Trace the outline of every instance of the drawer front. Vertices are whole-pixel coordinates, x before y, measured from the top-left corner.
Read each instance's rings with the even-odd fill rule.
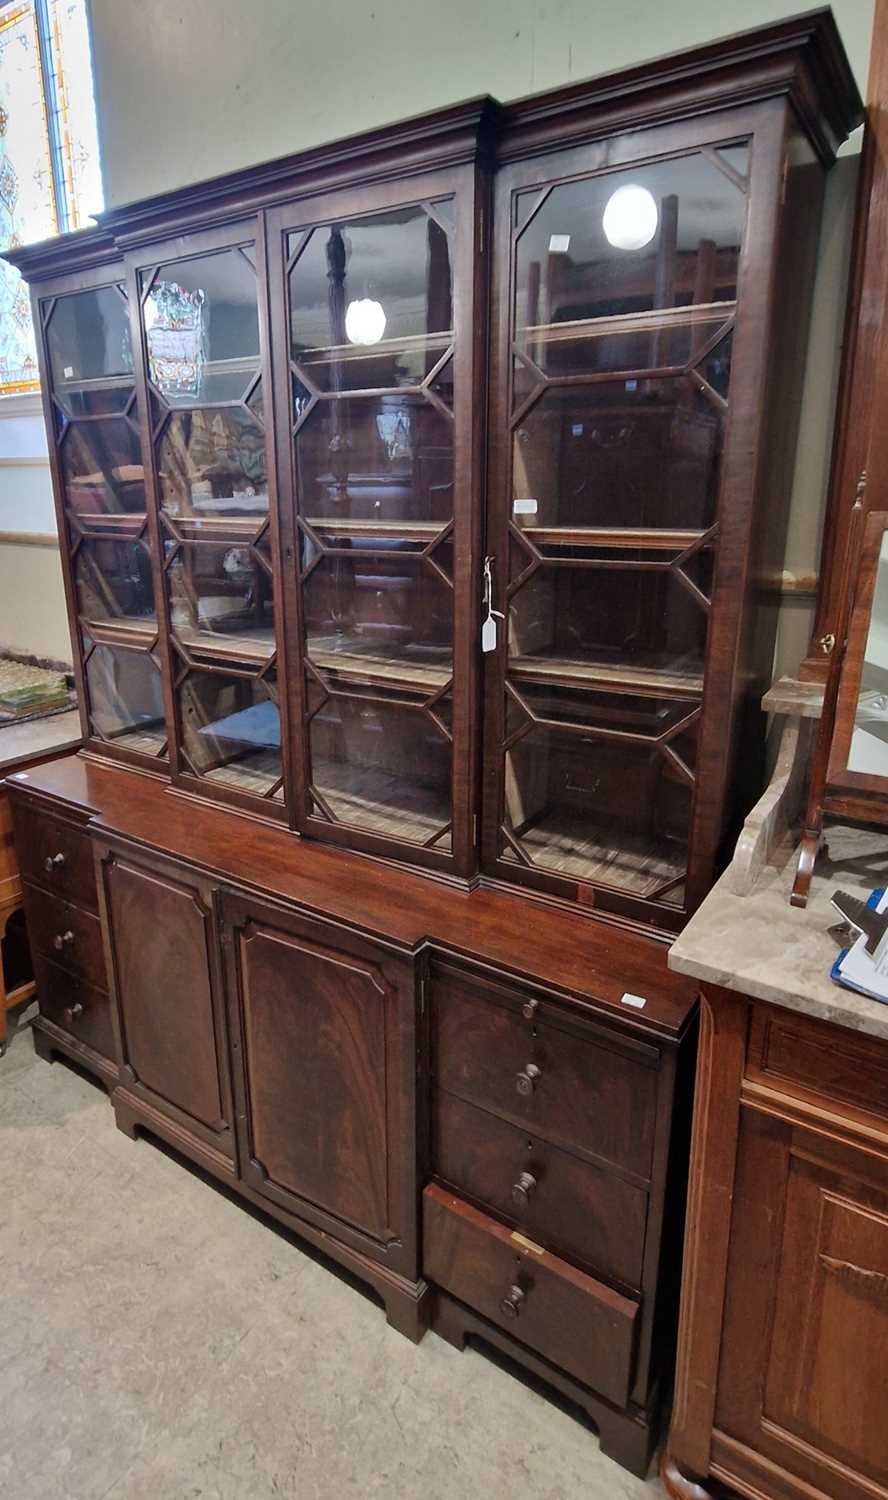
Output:
[[[110,999],[107,993],[87,984],[39,954],[34,959],[38,1003],[41,1014],[107,1059],[115,1060],[116,1052],[111,1015]]]
[[[98,918],[76,906],[25,883],[25,903],[29,935],[32,951],[52,960],[68,971],[103,989],[107,988],[106,974],[100,924]]]
[[[16,800],[13,805],[16,856],[23,877],[76,902],[94,912],[98,910],[95,874],[91,842],[86,833],[35,810]]]
[[[423,1273],[427,1278],[591,1389],[622,1408],[627,1403],[631,1381],[637,1304],[522,1238],[434,1184],[423,1192]]]
[[[519,996],[512,1002],[488,998],[485,991],[447,976],[432,983],[432,1065],[437,1085],[551,1141],[621,1167],[645,1180],[650,1178],[656,1115],[658,1071],[646,1058],[658,1059],[657,1049],[641,1044],[638,1049],[639,1059],[591,1039],[579,1023],[561,1017],[557,1006],[545,1005],[526,1019]]]
[[[467,1193],[553,1251],[579,1260],[603,1274],[637,1290],[641,1285],[647,1213],[647,1192],[610,1172],[600,1169],[481,1109],[439,1090],[432,1097],[433,1171],[458,1190]]]
[[[746,1073],[751,1079],[780,1089],[825,1097],[884,1118],[888,1115],[888,1054],[882,1041],[874,1041],[863,1035],[788,1012],[773,1010],[766,1006],[755,1006],[753,1013]]]

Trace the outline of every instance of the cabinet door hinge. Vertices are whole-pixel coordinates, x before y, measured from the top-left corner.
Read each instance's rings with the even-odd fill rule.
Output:
[[[420,1017],[424,1017],[426,1008],[426,999],[427,975],[421,975],[419,982],[419,1009]]]

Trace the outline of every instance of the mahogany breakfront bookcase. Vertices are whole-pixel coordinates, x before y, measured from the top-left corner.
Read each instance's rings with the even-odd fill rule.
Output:
[[[586,1406],[614,1455],[643,1471],[668,1377],[696,994],[666,969],[664,944],[708,890],[724,839],[756,790],[760,693],[770,673],[786,511],[825,171],[861,109],[830,11],[819,11],[613,76],[501,107],[487,98],[103,214],[100,227],[11,254],[31,285],[85,743],[81,756],[11,785],[40,981],[39,1046],[75,1057],[107,1080],[119,1123],[158,1134],[374,1284],[396,1324],[418,1337],[427,1319],[453,1339],[481,1333]]]

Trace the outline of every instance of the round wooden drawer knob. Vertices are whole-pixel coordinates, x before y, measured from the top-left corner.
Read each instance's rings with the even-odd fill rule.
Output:
[[[63,1015],[67,1024],[72,1024],[83,1014],[83,1005],[79,1002],[75,1002],[75,1004],[64,1009]]]
[[[513,1185],[511,1192],[513,1203],[522,1209],[528,1205],[531,1194],[537,1186],[537,1180],[532,1174],[526,1171],[522,1171]]]
[[[44,866],[46,873],[51,874],[54,870],[62,867],[65,863],[65,855],[60,852],[52,856],[47,856],[44,862]]]
[[[505,1316],[513,1319],[517,1319],[525,1299],[525,1291],[515,1283],[510,1289],[507,1295],[501,1300],[500,1309]]]
[[[533,1094],[536,1084],[541,1075],[541,1070],[535,1064],[529,1063],[523,1071],[518,1073],[516,1080],[516,1087],[519,1094],[526,1097]]]
[[[74,934],[72,930],[68,930],[63,933],[57,934],[53,937],[53,946],[57,951],[61,951],[66,947],[72,945],[74,941]]]
[[[530,1020],[534,1019],[538,1009],[539,1002],[535,999],[529,999],[522,1005],[522,1013],[525,1019]]]

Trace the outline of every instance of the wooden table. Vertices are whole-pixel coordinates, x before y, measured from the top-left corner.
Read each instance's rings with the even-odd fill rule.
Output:
[[[13,770],[23,771],[77,748],[81,741],[79,714],[73,709],[64,713],[0,728],[0,779]],[[13,839],[11,818],[8,799],[0,781],[0,1057],[6,1051],[7,1011],[31,998],[36,986],[32,978],[10,990],[6,989],[2,957],[3,946],[10,920],[22,907],[21,884]]]

